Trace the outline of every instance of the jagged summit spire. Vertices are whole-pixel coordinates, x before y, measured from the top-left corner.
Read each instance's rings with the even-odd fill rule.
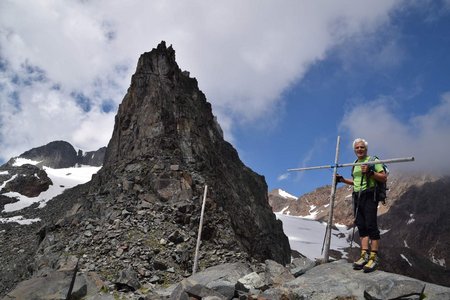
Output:
[[[174,164],[194,160],[195,154],[201,155],[200,149],[194,149],[199,142],[194,140],[200,137],[209,137],[209,141],[200,141],[204,144],[222,139],[222,134],[212,113],[211,106],[207,101],[205,96],[199,89],[196,79],[189,77],[186,72],[182,72],[175,60],[175,52],[171,46],[167,48],[164,40],[154,49],[141,55],[137,65],[136,72],[132,78],[131,85],[120,106],[116,117],[114,131],[107,150],[104,167],[119,161],[128,161],[136,159],[145,159],[149,157],[156,157],[175,149],[180,149],[177,155],[172,155]]]
[[[167,47],[165,41],[161,41],[161,42],[156,48],[152,49],[152,51],[142,54],[139,59],[136,70],[136,74],[141,73],[153,74],[158,75],[168,75],[175,72],[180,73],[181,71],[178,66],[175,59],[175,52],[172,46]]]
[[[153,191],[162,202],[191,204],[202,195],[205,183],[209,188],[209,196],[215,211],[210,210],[210,236],[227,236],[221,246],[246,252],[251,256],[262,260],[270,258],[285,265],[290,259],[289,241],[282,231],[282,223],[277,221],[268,203],[267,194],[267,186],[263,177],[255,173],[244,165],[239,158],[237,151],[225,140],[204,94],[200,91],[196,80],[180,70],[175,60],[175,51],[162,42],[155,49],[141,55],[129,89],[118,109],[113,134],[107,148],[104,165],[98,174],[99,186],[103,186],[105,182],[116,182],[110,186],[123,186],[123,181],[127,187],[131,179],[144,191]],[[117,178],[126,178],[117,182]]]

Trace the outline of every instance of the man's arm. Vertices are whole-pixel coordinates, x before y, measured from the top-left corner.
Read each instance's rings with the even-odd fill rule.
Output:
[[[337,182],[341,182],[349,185],[354,185],[353,179],[347,179],[342,176],[338,174],[336,174],[336,180]]]

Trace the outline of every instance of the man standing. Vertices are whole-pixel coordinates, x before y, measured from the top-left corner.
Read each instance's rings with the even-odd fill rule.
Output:
[[[367,165],[355,166],[352,170],[352,179],[347,179],[338,174],[336,177],[337,182],[341,182],[349,185],[353,185],[353,204],[355,219],[355,224],[358,228],[361,246],[361,254],[358,260],[353,263],[354,270],[364,270],[364,272],[369,272],[373,271],[378,267],[379,261],[378,255],[380,235],[377,223],[377,214],[378,200],[375,193],[376,187],[376,182],[386,182],[387,176],[384,171],[382,164],[376,164],[371,166]],[[367,155],[368,149],[368,144],[364,139],[358,138],[353,141],[353,148],[357,158],[358,163],[368,162],[371,158]]]

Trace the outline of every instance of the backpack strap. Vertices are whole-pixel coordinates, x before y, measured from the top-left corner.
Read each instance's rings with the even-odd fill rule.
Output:
[[[354,174],[353,174],[355,166],[352,166],[351,173],[352,178],[354,178]],[[357,159],[353,162],[356,163],[358,162],[358,159]]]

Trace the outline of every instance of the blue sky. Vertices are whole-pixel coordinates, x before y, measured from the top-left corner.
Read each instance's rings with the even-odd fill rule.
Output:
[[[256,172],[265,176],[269,189],[281,188],[297,196],[331,182],[331,171],[324,170],[299,173],[286,173],[289,168],[333,163],[337,135],[341,136],[341,162],[353,162],[351,143],[355,137],[365,137],[369,143],[369,152],[384,158],[415,156],[417,162],[392,165],[391,172],[448,172],[450,166],[446,159],[450,149],[450,1],[283,1],[230,1],[114,1],[0,1],[0,162],[34,147],[56,140],[65,140],[86,151],[94,150],[107,144],[112,133],[115,113],[126,92],[140,54],[152,50],[162,39],[174,47],[180,68],[189,71],[211,103],[228,140],[234,145],[243,161]]]

